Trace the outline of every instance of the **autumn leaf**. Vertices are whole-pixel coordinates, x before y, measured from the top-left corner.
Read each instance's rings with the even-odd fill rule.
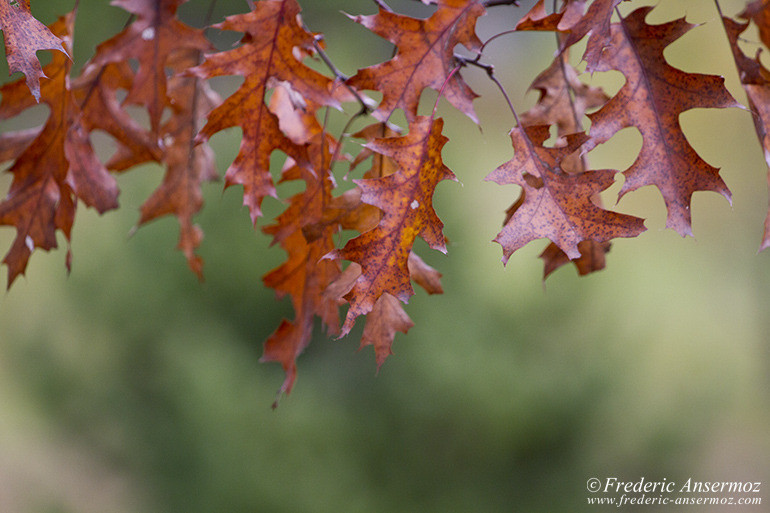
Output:
[[[600,88],[592,87],[581,82],[575,69],[568,61],[564,53],[555,58],[551,65],[536,77],[529,88],[540,91],[540,96],[536,104],[520,116],[522,126],[547,125],[556,125],[558,139],[555,146],[566,144],[565,136],[583,130],[582,120],[588,110],[603,106],[609,98]],[[571,161],[562,163],[562,168],[566,170],[584,171],[580,155],[576,153],[567,157]]]
[[[180,225],[179,249],[183,252],[192,271],[202,280],[203,261],[195,252],[203,238],[202,230],[192,220],[202,207],[203,201],[201,186],[203,182],[216,180],[218,176],[215,165],[213,152],[207,144],[195,144],[199,119],[219,103],[219,97],[198,79],[176,75],[169,82],[168,93],[173,114],[160,128],[163,145],[162,161],[166,166],[166,172],[162,183],[141,207],[139,226],[166,215],[175,215]],[[198,51],[188,49],[175,56],[174,65],[182,70],[197,63],[200,56]]]
[[[72,82],[72,89],[83,113],[83,125],[90,132],[101,130],[113,137],[118,144],[118,149],[105,164],[109,170],[124,171],[139,164],[150,161],[159,162],[163,160],[162,150],[158,143],[163,137],[154,136],[129,115],[118,100],[118,90],[130,90],[135,75],[127,62],[118,62],[99,67],[87,65],[82,74]]]
[[[568,49],[557,56],[549,67],[534,79],[530,89],[540,90],[540,97],[534,106],[519,116],[522,126],[549,125],[556,125],[558,139],[554,142],[554,146],[563,146],[567,144],[566,135],[582,131],[582,120],[587,110],[602,106],[609,99],[602,90],[582,83],[575,68],[568,62]],[[578,243],[579,257],[572,260],[552,241],[541,254],[540,258],[544,261],[544,279],[561,266],[572,261],[581,276],[605,268],[605,254],[610,248],[610,242],[599,242],[589,239]],[[586,171],[586,156],[576,151],[563,157],[559,164],[562,170],[568,173],[577,173]],[[504,226],[523,202],[526,192],[522,190],[520,198],[508,211]],[[593,203],[601,208],[601,199],[597,193],[592,199]]]
[[[603,51],[611,44],[611,20],[614,10],[622,0],[595,0],[583,15],[585,0],[574,0],[565,2],[562,10],[558,12],[549,14],[545,12],[544,0],[539,0],[533,7],[517,24],[516,30],[557,31],[565,35],[560,40],[560,52],[565,50],[587,36],[586,47],[582,58],[586,63],[586,72],[593,72],[598,70],[598,63]]]
[[[147,109],[153,134],[158,134],[164,109],[169,106],[166,65],[172,52],[183,49],[194,49],[202,51],[212,50],[211,43],[205,38],[202,31],[193,28],[179,21],[176,15],[178,7],[188,0],[113,0],[112,4],[135,15],[135,20],[121,32],[97,46],[96,54],[88,66],[99,68],[111,63],[126,62],[130,59],[137,59],[138,69],[125,100],[129,104],[142,105]]]
[[[338,102],[332,93],[333,81],[309,68],[297,59],[295,48],[312,54],[314,37],[299,24],[300,7],[295,0],[264,0],[256,3],[253,12],[228,17],[225,22],[215,25],[218,29],[246,32],[242,44],[235,49],[207,56],[203,64],[191,69],[190,73],[200,78],[208,78],[225,75],[242,75],[245,79],[240,88],[209,114],[207,123],[198,136],[199,140],[206,140],[216,133],[229,127],[240,126],[243,132],[239,154],[226,173],[226,187],[239,184],[244,186],[244,203],[249,209],[253,224],[261,214],[261,203],[266,196],[277,196],[270,172],[270,156],[274,150],[280,150],[300,163],[306,161],[305,149],[285,135],[280,128],[278,118],[269,109],[265,102],[266,92],[281,82],[285,82],[302,97],[319,105],[337,106]]]
[[[475,33],[476,20],[486,12],[481,1],[475,0],[438,0],[436,12],[426,20],[417,19],[387,10],[381,2],[378,14],[369,16],[354,16],[353,20],[396,45],[397,53],[393,58],[383,63],[359,70],[347,83],[358,89],[368,89],[382,92],[382,100],[373,115],[382,121],[388,120],[396,109],[402,108],[409,122],[415,120],[422,91],[429,87],[437,91],[442,90],[445,98],[455,107],[474,121],[478,122],[472,103],[476,95],[457,73],[451,74],[456,67],[454,48],[461,44],[470,50],[480,50],[481,43]]]
[[[570,144],[565,147],[547,148],[541,145],[549,138],[548,126],[516,127],[510,132],[515,154],[513,159],[499,167],[485,178],[502,185],[513,184],[521,186],[524,193],[520,206],[515,209],[510,219],[495,239],[503,248],[503,263],[507,262],[512,253],[535,239],[548,238],[572,260],[582,256],[578,246],[582,241],[591,240],[602,243],[618,237],[635,237],[645,230],[642,219],[602,209],[590,200],[593,195],[611,186],[614,182],[614,170],[593,171],[571,174],[566,173],[558,167],[560,160],[576,150],[587,139],[583,133],[570,137]]]
[[[562,2],[561,11],[550,13],[546,12],[545,0],[538,0],[533,6],[517,23],[516,30],[553,31],[566,31],[571,27],[580,21],[583,16],[586,0],[566,0]]]
[[[442,162],[441,150],[448,139],[441,134],[443,120],[419,116],[410,125],[410,133],[401,137],[377,139],[367,144],[368,148],[395,160],[400,169],[394,174],[379,178],[353,180],[362,190],[361,201],[380,208],[384,213],[377,227],[349,241],[343,249],[329,253],[329,258],[350,260],[361,265],[362,273],[349,293],[345,297],[350,304],[341,335],[347,334],[352,327],[356,317],[370,312],[379,297],[386,292],[405,303],[413,293],[408,267],[408,258],[415,239],[419,235],[434,249],[445,252],[446,247],[442,224],[433,209],[432,200],[436,185],[444,179],[456,179],[454,175]]]
[[[760,38],[766,47],[770,47],[770,3],[766,0],[755,0],[747,3],[745,9],[739,15],[740,18],[753,21],[756,25],[759,31]],[[738,48],[735,44],[731,42],[732,48]]]
[[[3,0],[0,3],[0,27],[4,35],[6,58],[9,65],[9,73],[20,72],[26,76],[26,85],[36,101],[40,102],[40,78],[46,77],[37,58],[36,52],[40,50],[57,50],[63,54],[68,55],[62,44],[62,40],[51,32],[47,27],[32,16],[28,0],[21,0],[14,2]]]
[[[624,172],[626,179],[619,196],[647,185],[655,185],[662,195],[668,210],[667,227],[676,230],[681,236],[692,235],[690,205],[692,194],[697,191],[715,191],[730,200],[730,193],[716,169],[704,161],[689,144],[679,124],[679,114],[694,108],[722,108],[739,106],[725,89],[723,78],[711,75],[688,73],[672,67],[666,62],[663,52],[667,46],[691,29],[692,25],[681,19],[658,25],[647,25],[645,18],[652,8],[644,7],[634,11],[618,23],[612,24],[612,42],[599,63],[598,71],[618,70],[626,77],[626,83],[603,108],[589,116],[592,122],[590,130],[591,141],[585,146],[586,151],[607,141],[618,131],[627,127],[635,127],[641,132],[643,140],[639,155],[630,168]]]
[[[292,197],[286,210],[278,216],[275,223],[262,229],[265,233],[273,235],[273,243],[279,243],[289,255],[286,262],[263,277],[266,286],[275,289],[278,297],[290,295],[295,315],[294,321],[283,320],[280,326],[266,341],[261,361],[278,361],[287,374],[278,394],[290,392],[296,377],[296,360],[311,341],[315,316],[321,318],[329,333],[336,334],[340,331],[337,299],[324,295],[324,291],[341,273],[339,262],[321,258],[335,248],[334,235],[340,230],[337,223],[324,223],[312,239],[307,238],[303,229],[306,225],[317,224],[324,218],[324,211],[332,198],[332,193],[335,183],[330,170],[332,155],[337,143],[329,135],[317,134],[309,142],[310,168],[290,163],[284,171],[282,180],[303,179],[307,185],[305,191]]]
[[[78,198],[101,213],[117,207],[118,188],[116,183],[96,157],[91,146],[78,104],[69,86],[70,59],[63,53],[57,53],[45,70],[49,78],[41,85],[41,100],[51,107],[51,112],[44,127],[17,156],[9,171],[14,177],[7,195],[0,205],[0,224],[16,226],[17,236],[3,261],[8,267],[8,288],[25,270],[30,256],[35,247],[47,250],[57,247],[56,230],[61,231],[69,242]],[[18,114],[19,106],[32,104],[28,98],[15,102],[21,93],[20,80],[0,88],[0,119],[6,119]],[[52,25],[52,32],[60,37],[69,47],[74,16],[71,14]]]
[[[747,57],[738,45],[739,36],[748,28],[748,23],[742,24],[723,16],[722,21],[731,47],[742,85],[747,95],[748,105],[751,111],[756,133],[763,150],[766,163],[768,167],[767,178],[768,189],[770,193],[770,135],[767,130],[770,125],[770,72],[763,67],[759,59],[759,55],[754,59]],[[761,10],[760,2],[753,2],[740,16],[750,17],[759,25],[760,34],[765,42],[770,32],[770,9]],[[762,240],[760,246],[760,251],[767,249],[770,245],[770,205],[765,220]]]

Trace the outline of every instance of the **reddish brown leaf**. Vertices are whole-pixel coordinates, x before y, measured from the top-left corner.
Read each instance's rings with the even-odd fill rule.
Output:
[[[314,37],[299,24],[299,6],[295,0],[264,0],[256,3],[253,12],[229,17],[216,28],[247,32],[240,47],[208,56],[203,64],[190,70],[196,77],[205,78],[226,75],[243,75],[245,79],[241,87],[220,106],[212,111],[199,136],[201,140],[207,139],[217,132],[233,126],[240,126],[243,131],[240,152],[226,173],[226,186],[240,184],[244,186],[244,205],[248,206],[253,224],[261,214],[261,204],[264,197],[277,195],[269,169],[270,154],[279,149],[300,163],[307,160],[302,147],[291,140],[280,129],[278,118],[270,111],[264,101],[266,92],[280,81],[285,81],[302,97],[318,105],[338,105],[332,93],[332,80],[306,67],[298,58],[294,49],[312,53]]]
[[[495,239],[503,248],[503,263],[507,262],[512,253],[533,240],[547,238],[557,245],[570,259],[580,258],[579,243],[586,240],[593,240],[600,243],[619,237],[635,237],[645,230],[642,219],[605,210],[593,203],[590,198],[613,184],[615,172],[611,170],[591,171],[573,174],[567,174],[558,167],[560,160],[574,151],[587,138],[582,134],[570,137],[570,145],[562,148],[546,148],[541,145],[549,137],[548,126],[516,127],[510,132],[514,150],[514,158],[491,173],[486,179],[501,184],[515,184],[521,186],[525,193],[521,205],[516,208],[510,219]]]
[[[276,220],[275,224],[265,227],[263,231],[274,236],[273,242],[281,245],[288,254],[289,260],[263,277],[265,285],[274,289],[278,297],[290,295],[295,314],[294,321],[284,320],[276,331],[265,342],[262,361],[276,361],[282,364],[286,377],[278,394],[290,392],[296,376],[296,359],[304,350],[311,340],[314,318],[319,316],[332,334],[339,333],[338,300],[323,293],[341,273],[339,262],[321,258],[335,248],[334,237],[340,227],[335,223],[323,224],[313,240],[306,239],[303,229],[308,224],[319,224],[331,199],[331,192],[335,184],[330,169],[332,155],[336,142],[329,136],[318,134],[310,142],[311,169],[295,165],[288,168],[284,173],[285,180],[302,179],[307,183],[306,191],[291,198],[289,206]]]
[[[374,347],[377,366],[378,371],[388,356],[392,355],[392,343],[398,330],[405,334],[415,325],[404,310],[401,303],[394,297],[388,293],[383,293],[377,300],[367,316],[365,325],[362,335],[361,348],[371,345]]]
[[[745,8],[739,15],[741,18],[754,21],[758,28],[761,40],[766,46],[770,47],[770,1],[766,0],[756,0],[748,2]],[[733,48],[738,48],[733,43]]]
[[[454,174],[442,163],[441,150],[447,139],[441,134],[443,120],[417,116],[406,136],[391,138],[377,139],[367,144],[368,148],[395,160],[401,170],[393,174],[382,178],[354,180],[362,190],[362,201],[382,209],[383,215],[377,227],[349,241],[343,249],[331,252],[328,257],[356,262],[362,266],[362,273],[349,293],[345,296],[350,305],[342,331],[343,335],[349,332],[358,316],[370,312],[378,298],[387,292],[406,304],[413,292],[407,262],[415,239],[419,234],[433,249],[445,252],[445,239],[442,232],[443,225],[433,210],[432,199],[436,184],[445,179],[455,179]]]
[[[36,52],[40,50],[57,50],[67,55],[66,51],[62,45],[62,40],[51,32],[47,27],[32,16],[28,0],[23,0],[13,3],[8,0],[1,0],[0,5],[0,28],[4,33],[5,49],[10,73],[21,72],[26,76],[26,85],[36,101],[40,101],[40,78],[46,77],[37,58]]]
[[[169,81],[168,93],[173,115],[160,127],[163,144],[162,160],[167,167],[162,184],[141,207],[141,215],[138,226],[166,215],[176,215],[180,225],[180,236],[178,247],[184,254],[191,269],[201,280],[203,261],[195,252],[203,237],[202,231],[192,220],[203,205],[201,186],[203,182],[217,180],[217,176],[213,152],[207,144],[194,144],[199,120],[218,103],[218,97],[201,81],[193,77],[183,77],[177,75]],[[176,56],[173,67],[184,69],[197,63],[200,53],[196,50],[185,50]]]
[[[118,141],[118,150],[105,165],[109,169],[123,171],[139,164],[150,161],[159,162],[163,160],[162,150],[158,144],[159,137],[142,128],[123,108],[117,98],[118,90],[129,90],[134,79],[134,73],[126,62],[108,63],[103,67],[87,65],[82,75],[73,81],[72,88],[83,112],[83,124],[88,131],[103,130]]]
[[[152,132],[158,134],[164,109],[169,105],[166,68],[170,56],[174,51],[182,49],[211,50],[212,46],[204,36],[202,31],[193,28],[179,21],[176,16],[176,10],[188,0],[113,0],[111,3],[137,16],[131,24],[118,34],[97,46],[96,54],[89,65],[100,68],[109,63],[126,62],[130,59],[136,59],[138,63],[138,70],[125,101],[131,104],[142,105],[148,110]]]
[[[117,207],[118,186],[95,156],[82,121],[82,116],[74,96],[69,89],[69,74],[71,63],[66,54],[57,53],[45,70],[49,77],[41,86],[41,100],[51,106],[51,113],[44,127],[17,157],[9,170],[14,176],[7,196],[0,204],[0,224],[15,226],[17,231],[16,238],[4,260],[8,268],[8,288],[25,270],[30,256],[35,247],[48,250],[57,246],[56,231],[61,230],[69,242],[77,198],[101,212]],[[22,89],[19,81],[0,88],[0,120],[17,114],[19,108],[16,102]],[[71,14],[57,22],[50,28],[69,46],[73,19]],[[22,99],[18,104],[31,105],[31,101]]]
[[[595,0],[583,15],[585,0],[574,0],[565,2],[561,11],[549,14],[545,10],[544,0],[539,0],[535,5],[519,22],[515,28],[519,30],[557,31],[565,35],[560,39],[560,51],[565,50],[587,36],[586,48],[582,59],[586,62],[586,71],[592,72],[597,70],[598,63],[604,49],[610,45],[611,39],[611,19],[615,8],[623,0]]]
[[[668,210],[667,226],[683,236],[692,234],[690,207],[691,196],[696,191],[708,190],[718,192],[730,201],[730,193],[716,169],[704,161],[689,144],[681,129],[678,119],[681,113],[694,108],[721,108],[739,106],[725,89],[722,77],[684,72],[668,65],[663,54],[665,48],[688,31],[693,26],[681,19],[659,25],[649,26],[644,20],[651,7],[643,7],[633,12],[620,22],[612,25],[612,48],[604,52],[598,71],[619,70],[626,76],[626,82],[617,94],[599,111],[588,116],[592,122],[590,133],[592,140],[585,148],[589,149],[608,140],[622,128],[635,127],[641,132],[643,139],[641,151],[632,166],[624,172],[626,179],[620,193],[621,197],[626,193],[647,185],[654,185],[660,190]]]
[[[567,35],[561,43],[561,49],[566,48],[578,42],[586,36],[588,36],[583,59],[586,63],[586,72],[593,72],[598,70],[599,61],[605,48],[612,45],[611,19],[615,8],[622,0],[595,0],[580,20],[569,28]]]
[[[407,264],[411,279],[425,290],[429,294],[443,294],[443,288],[441,284],[441,278],[442,274],[426,263],[416,253],[412,252],[409,255]]]
[[[579,79],[576,70],[569,64],[566,51],[556,57],[551,65],[534,80],[530,88],[540,90],[540,97],[537,103],[529,110],[520,116],[522,126],[556,124],[558,138],[553,145],[561,147],[567,144],[566,135],[582,130],[582,120],[587,110],[602,106],[609,99],[601,89],[585,85]],[[554,243],[550,243],[540,256],[544,263],[544,279],[561,266],[571,262],[576,266],[580,275],[603,269],[605,265],[604,253],[609,250],[610,244],[597,242],[593,240],[584,240],[577,245],[581,256],[572,260]],[[586,171],[585,156],[581,156],[578,151],[562,158],[559,165],[564,172],[575,173]],[[519,199],[508,211],[504,226],[522,203],[526,193],[522,191]],[[601,198],[596,194],[592,199],[593,203],[601,208]]]
[[[534,6],[520,19],[516,26],[516,30],[555,31],[566,31],[571,27],[580,21],[583,15],[586,0],[564,0],[561,11],[548,14],[545,7],[545,0],[538,0]]]
[[[747,95],[748,105],[752,112],[755,129],[763,150],[768,169],[767,178],[768,190],[770,194],[770,135],[767,130],[770,125],[770,72],[764,68],[759,60],[759,55],[754,59],[747,57],[738,45],[739,36],[747,27],[749,23],[743,24],[739,23],[729,18],[723,17],[722,19],[728,38],[742,85]],[[770,32],[770,6],[765,5],[766,9],[760,11],[760,2],[754,2],[743,12],[741,16],[750,16],[760,26],[760,35],[764,29],[763,40]],[[761,252],[770,246],[770,207],[769,205],[764,224],[764,230],[760,248]]]
[[[572,260],[554,243],[550,243],[543,252],[539,256],[544,262],[544,269],[543,278],[544,280],[557,269],[570,262],[574,264],[580,276],[582,276],[604,269],[606,265],[606,255],[609,251],[611,246],[610,242],[597,242],[593,240],[585,240],[578,243],[579,257]]]
[[[566,55],[562,54],[554,59],[553,63],[534,80],[530,88],[540,90],[540,97],[535,105],[520,116],[522,126],[545,125],[556,125],[558,138],[555,145],[560,146],[566,144],[564,136],[583,130],[582,120],[587,110],[601,107],[609,99],[600,88],[591,87],[582,83],[579,79],[576,71],[566,59]],[[562,168],[567,171],[585,171],[580,155],[576,153],[568,157],[570,162],[562,162]]]
[[[358,89],[370,89],[382,92],[382,101],[373,114],[383,122],[390,117],[395,109],[402,108],[409,122],[416,119],[421,92],[428,87],[439,91],[443,88],[443,95],[452,105],[477,123],[477,118],[472,106],[473,99],[477,96],[457,74],[451,75],[456,66],[454,51],[456,46],[462,44],[470,50],[479,50],[481,43],[475,33],[475,25],[478,18],[486,12],[481,1],[475,0],[437,0],[437,11],[426,20],[417,19],[386,10],[381,6],[378,14],[370,16],[357,16],[352,19],[396,45],[398,52],[392,59],[381,64],[359,70],[357,74],[349,79],[348,83]]]

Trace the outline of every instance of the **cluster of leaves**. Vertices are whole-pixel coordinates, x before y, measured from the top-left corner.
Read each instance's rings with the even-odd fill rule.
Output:
[[[360,316],[366,317],[361,344],[374,346],[378,367],[390,353],[395,334],[414,325],[402,307],[414,293],[412,281],[431,293],[442,293],[440,274],[412,251],[418,235],[432,248],[446,252],[443,226],[432,205],[437,183],[456,177],[442,162],[443,119],[418,111],[422,91],[431,88],[474,122],[478,122],[472,103],[476,96],[461,76],[469,68],[484,70],[510,100],[483,55],[487,45],[478,38],[475,26],[488,10],[518,8],[515,0],[422,0],[435,7],[430,17],[419,19],[394,12],[383,0],[376,0],[378,13],[351,19],[395,45],[393,58],[345,78],[326,55],[321,36],[304,27],[297,0],[250,1],[250,12],[231,16],[210,27],[244,34],[237,46],[218,53],[202,30],[179,21],[176,10],[187,0],[112,0],[131,15],[123,31],[101,44],[77,76],[72,76],[70,59],[77,8],[47,28],[31,15],[29,0],[0,0],[0,18],[10,70],[25,76],[0,88],[0,119],[10,119],[40,101],[50,105],[50,116],[41,128],[0,134],[0,162],[9,161],[13,180],[0,208],[0,224],[16,227],[16,237],[5,258],[9,287],[25,270],[33,250],[56,248],[58,230],[69,243],[78,200],[102,213],[118,207],[118,188],[113,175],[145,162],[157,162],[167,170],[161,185],[141,207],[140,225],[169,214],[177,217],[180,227],[179,247],[193,272],[202,277],[203,261],[196,253],[204,235],[193,219],[202,206],[201,184],[218,177],[208,139],[231,126],[242,128],[240,151],[225,173],[225,187],[240,185],[253,224],[258,224],[265,196],[279,197],[269,166],[276,149],[286,156],[281,181],[303,180],[305,190],[285,200],[286,209],[262,230],[287,252],[286,262],[263,277],[266,285],[292,301],[295,317],[282,322],[265,343],[263,360],[280,362],[287,374],[280,391],[289,393],[296,377],[296,359],[310,341],[316,316],[332,335],[345,336]],[[612,238],[637,236],[645,230],[643,219],[605,209],[598,195],[615,183],[615,170],[590,170],[585,154],[627,127],[636,127],[644,140],[635,161],[626,171],[620,196],[650,184],[659,190],[668,209],[667,225],[683,236],[691,234],[690,201],[695,191],[713,191],[731,197],[718,172],[698,155],[685,138],[677,118],[687,109],[738,107],[718,76],[686,73],[667,64],[664,49],[693,27],[682,18],[655,26],[645,22],[649,6],[621,15],[618,0],[560,0],[550,12],[541,0],[510,31],[549,31],[557,33],[558,51],[553,61],[531,84],[541,95],[532,109],[518,115],[510,133],[515,156],[488,175],[487,180],[521,188],[495,240],[502,246],[504,263],[517,250],[536,238],[551,240],[544,252],[545,276],[571,261],[582,275],[603,268]],[[749,24],[722,18],[766,155],[770,155],[770,72],[738,47],[739,37]],[[584,82],[568,57],[569,49],[583,40],[585,72],[620,71],[626,82],[612,98]],[[770,1],[750,1],[740,18],[756,23],[763,43],[770,46]],[[344,104],[359,105],[338,139],[330,134],[323,114]],[[364,161],[372,163],[352,189],[339,193],[332,168],[347,162],[353,174]],[[208,87],[207,80],[228,74],[244,77],[241,87],[223,101]],[[105,163],[96,156],[89,137],[96,129],[111,135],[117,149]],[[364,141],[357,156],[343,153],[343,141],[350,138]],[[125,110],[128,105],[146,110],[148,123],[141,123]],[[42,69],[36,51],[53,50],[52,61]],[[308,58],[324,61],[330,72],[323,74],[307,64]],[[408,126],[396,127],[391,120],[395,111],[402,111]],[[341,247],[336,246],[343,229],[358,232]],[[348,132],[357,119],[370,123],[353,134]],[[380,102],[371,101],[365,91],[379,92]],[[770,221],[761,247],[770,245]],[[590,131],[582,128],[585,116],[591,120]],[[339,311],[348,304],[343,323]],[[463,45],[466,57],[455,53]]]

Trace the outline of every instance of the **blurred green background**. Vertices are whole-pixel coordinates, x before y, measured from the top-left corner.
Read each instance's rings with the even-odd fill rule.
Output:
[[[262,342],[292,311],[261,284],[261,276],[281,262],[284,254],[251,226],[237,187],[222,193],[222,182],[204,186],[207,203],[198,220],[204,231],[205,283],[199,284],[175,248],[178,227],[174,218],[155,222],[128,238],[140,205],[162,178],[162,170],[148,165],[120,176],[122,209],[102,216],[81,208],[73,231],[73,272],[65,276],[65,250],[33,255],[28,273],[0,298],[0,511],[5,513],[134,512],[512,512],[596,511],[586,503],[588,478],[761,481],[764,506],[743,509],[767,512],[770,481],[770,321],[770,254],[756,254],[767,206],[766,167],[747,110],[693,110],[680,117],[689,140],[707,161],[718,168],[733,193],[733,207],[716,194],[697,193],[692,204],[695,238],[683,239],[666,229],[661,196],[645,189],[624,198],[617,209],[647,218],[648,231],[637,239],[615,241],[606,270],[584,279],[565,267],[542,284],[539,254],[546,242],[531,243],[502,268],[500,247],[491,242],[517,189],[481,181],[487,173],[513,156],[507,133],[513,122],[500,94],[482,73],[467,69],[465,78],[482,97],[475,102],[484,132],[443,103],[440,111],[447,120],[444,160],[462,182],[439,185],[434,204],[451,242],[447,257],[419,244],[419,253],[444,274],[445,295],[429,297],[419,289],[406,310],[416,323],[407,336],[397,335],[394,352],[376,376],[372,348],[357,351],[361,326],[340,342],[319,335],[300,359],[297,384],[275,412],[269,408],[284,377],[279,364],[258,364]],[[685,15],[700,26],[666,49],[670,63],[688,71],[722,74],[736,99],[745,100],[712,2],[667,0],[647,20],[655,24]],[[309,28],[325,34],[329,53],[345,74],[389,58],[390,47],[339,12],[374,14],[374,3],[362,0],[301,1]],[[511,34],[490,45],[487,54],[520,112],[536,101],[526,86],[551,60],[556,45],[552,34]],[[101,0],[82,0],[76,29],[75,58],[78,67],[92,54],[94,45],[118,32],[127,15]],[[641,142],[636,130],[627,130],[589,156],[594,168],[625,169],[634,159]],[[498,8],[479,24],[481,39],[510,28],[532,3]],[[222,175],[236,153],[240,135],[235,129],[212,138]],[[32,12],[48,23],[73,2],[35,2]],[[192,0],[182,8],[183,19],[200,27],[210,2]],[[217,1],[212,21],[245,10],[245,1]],[[430,13],[430,9],[410,0],[388,2],[399,12]],[[20,121],[1,123],[4,131],[44,117],[43,107]],[[593,79],[614,91],[622,82],[599,73]],[[0,251],[6,252],[15,233],[0,229]],[[722,0],[726,14],[736,14],[744,2]],[[265,210],[272,216],[282,207],[268,198]],[[226,34],[217,42],[228,46],[238,34]],[[221,79],[216,85],[230,91],[234,82]],[[423,105],[429,110],[436,96],[427,93]],[[646,506],[655,512],[680,509]]]

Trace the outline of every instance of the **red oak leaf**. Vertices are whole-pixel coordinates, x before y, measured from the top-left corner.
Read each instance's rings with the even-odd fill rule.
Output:
[[[283,320],[279,327],[264,344],[264,353],[260,361],[276,361],[282,364],[286,377],[278,395],[290,392],[296,376],[296,359],[310,343],[315,316],[320,317],[330,333],[336,334],[339,330],[338,303],[336,299],[323,294],[329,285],[340,276],[341,269],[338,262],[321,258],[335,247],[335,234],[340,230],[337,223],[325,223],[316,233],[314,238],[308,240],[303,229],[305,225],[320,223],[324,216],[324,211],[332,198],[331,192],[335,185],[330,169],[332,154],[337,142],[327,135],[318,134],[309,142],[310,168],[296,165],[290,166],[284,171],[283,180],[303,179],[307,185],[305,191],[292,197],[286,210],[277,217],[275,224],[263,228],[264,232],[273,235],[273,242],[281,245],[288,254],[289,260],[263,277],[265,285],[274,289],[279,298],[288,294],[291,298],[295,316],[293,321]]]
[[[370,16],[357,16],[352,19],[396,45],[398,52],[392,59],[381,64],[362,69],[347,82],[358,89],[370,89],[382,92],[382,101],[373,114],[380,120],[387,120],[395,109],[402,108],[409,122],[416,119],[421,92],[428,87],[443,91],[444,97],[455,107],[477,123],[477,118],[472,106],[473,99],[477,96],[458,75],[451,72],[456,68],[454,53],[455,46],[462,44],[470,50],[479,50],[481,43],[475,33],[475,25],[478,18],[486,12],[481,1],[475,0],[439,0],[434,14],[424,21],[386,10],[381,4],[378,14]]]
[[[78,198],[101,212],[117,207],[118,188],[116,183],[96,157],[91,147],[78,103],[69,87],[69,74],[71,62],[65,53],[57,53],[44,69],[50,78],[41,85],[41,100],[51,106],[51,112],[43,128],[17,156],[9,171],[14,177],[6,197],[0,204],[0,224],[15,226],[17,231],[16,238],[3,262],[8,266],[8,288],[25,270],[30,256],[35,247],[48,250],[57,246],[56,231],[61,230],[69,242]],[[16,102],[23,90],[18,81],[1,88],[0,119],[10,118],[19,112],[19,105],[31,105],[29,97]],[[60,37],[69,47],[74,16],[71,14],[51,26],[52,32]]]
[[[136,16],[135,20],[120,33],[97,46],[96,54],[88,66],[100,68],[109,63],[125,62],[132,58],[138,60],[138,70],[133,80],[125,101],[130,104],[143,105],[148,111],[153,134],[158,134],[163,113],[169,102],[167,91],[167,72],[168,60],[173,52],[182,49],[211,50],[213,47],[200,30],[192,28],[178,20],[176,15],[177,9],[188,0],[113,0],[111,4],[120,7]]]
[[[745,55],[738,45],[739,36],[746,30],[748,23],[744,24],[739,23],[729,18],[721,17],[728,37],[741,82],[747,95],[748,105],[752,112],[755,129],[763,150],[768,170],[767,177],[768,189],[770,193],[770,135],[767,130],[770,125],[770,72],[761,64],[758,53],[754,60]],[[749,16],[759,25],[760,34],[765,42],[770,32],[770,9],[766,4],[764,10],[760,10],[760,2],[753,2],[741,15],[745,17]],[[762,251],[770,247],[770,207],[768,207],[760,249]]]
[[[21,72],[26,76],[26,85],[36,101],[40,101],[40,78],[46,77],[37,58],[36,52],[40,50],[57,50],[67,55],[60,38],[53,34],[47,27],[32,16],[28,0],[19,0],[14,3],[7,0],[2,0],[0,4],[0,28],[4,32],[5,49],[10,73]]]
[[[615,172],[611,170],[591,171],[569,174],[559,169],[559,162],[578,148],[587,139],[583,133],[570,137],[568,146],[560,148],[548,148],[541,146],[549,136],[548,126],[512,128],[511,137],[514,149],[514,158],[496,169],[485,178],[500,184],[515,184],[521,186],[524,192],[523,199],[495,240],[503,247],[503,263],[507,262],[512,253],[533,240],[547,238],[557,245],[571,260],[581,256],[578,246],[581,241],[591,240],[601,243],[619,237],[634,237],[644,231],[643,220],[635,217],[604,210],[591,201],[592,196],[613,185]]]
[[[592,123],[590,130],[591,140],[585,147],[589,149],[608,140],[618,131],[627,127],[636,127],[643,136],[642,148],[635,162],[624,172],[626,179],[619,196],[647,185],[654,185],[660,190],[668,210],[667,227],[676,230],[681,236],[692,235],[690,205],[693,192],[705,190],[718,192],[729,200],[730,193],[716,169],[704,161],[689,144],[679,125],[679,114],[693,108],[719,108],[739,106],[725,88],[723,78],[711,75],[687,73],[672,67],[666,62],[663,52],[667,46],[691,29],[692,25],[680,19],[659,25],[649,26],[644,19],[652,7],[643,7],[633,12],[619,22],[612,25],[612,45],[604,53],[597,69],[601,71],[617,70],[622,72],[627,82],[603,108],[589,116]]]
[[[247,32],[241,45],[235,49],[207,56],[203,64],[191,69],[190,73],[201,78],[208,78],[225,75],[241,75],[246,78],[240,88],[209,114],[207,123],[198,135],[200,140],[207,139],[217,132],[233,126],[240,126],[243,131],[240,152],[226,174],[226,186],[240,184],[244,186],[244,203],[249,209],[253,224],[261,214],[261,204],[264,197],[277,195],[269,169],[271,152],[280,150],[300,163],[308,160],[303,148],[281,132],[278,119],[265,105],[265,96],[268,90],[282,81],[286,82],[302,97],[318,105],[339,105],[332,92],[333,84],[332,80],[310,69],[298,60],[296,51],[313,52],[314,37],[300,25],[300,8],[295,0],[267,0],[256,3],[253,12],[229,17],[224,22],[215,26],[220,29]]]
[[[441,149],[448,139],[441,134],[443,120],[419,116],[410,125],[410,131],[406,136],[374,140],[366,145],[370,149],[393,159],[399,167],[399,172],[379,178],[354,180],[362,190],[362,201],[383,210],[382,218],[376,227],[349,241],[343,249],[330,252],[328,258],[344,259],[361,264],[362,273],[349,293],[345,297],[351,304],[342,330],[343,335],[349,332],[357,316],[369,313],[379,297],[386,292],[405,303],[413,293],[408,266],[409,253],[418,234],[434,249],[446,252],[443,225],[433,209],[432,198],[437,184],[444,179],[456,179],[454,175],[442,162]]]

